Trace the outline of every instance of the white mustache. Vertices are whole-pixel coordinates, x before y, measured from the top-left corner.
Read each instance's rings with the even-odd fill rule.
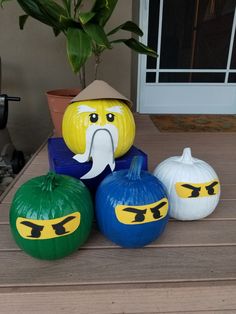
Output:
[[[118,144],[118,130],[113,124],[107,124],[102,127],[101,126],[93,125],[87,128],[86,135],[86,148],[84,153],[73,156],[74,159],[81,163],[85,162],[92,158],[92,168],[80,179],[89,179],[93,178],[97,176],[104,171],[104,170],[108,164],[112,172],[115,167],[114,153]]]

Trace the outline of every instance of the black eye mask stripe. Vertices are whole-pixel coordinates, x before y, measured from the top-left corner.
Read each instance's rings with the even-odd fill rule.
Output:
[[[20,223],[28,227],[32,228],[31,233],[31,235],[27,237],[36,238],[40,238],[41,234],[41,232],[44,228],[44,226],[34,224],[34,223],[27,221],[23,221]]]
[[[31,235],[27,237],[35,238],[39,238],[41,237],[41,233],[44,228],[44,226],[35,224],[31,222],[27,221],[23,221],[20,223],[28,227],[32,228],[31,233]],[[55,234],[60,235],[62,235],[68,233],[63,225],[77,217],[74,216],[69,216],[59,223],[51,225],[53,226],[51,227],[55,230]]]
[[[130,212],[136,214],[133,222],[143,222],[145,219],[145,215],[147,211],[147,209],[142,210],[140,209],[128,207],[126,208],[124,208],[123,211]],[[154,219],[158,219],[162,217],[160,210],[163,206],[167,204],[167,202],[161,202],[161,203],[154,207],[155,208],[150,208],[151,212],[152,212],[153,216]]]
[[[196,187],[189,184],[183,184],[182,186],[188,189],[192,190],[192,194],[188,197],[190,198],[197,197],[200,195],[201,187]],[[204,188],[207,190],[207,191],[209,195],[216,195],[216,193],[214,189],[215,186],[219,184],[219,182],[217,181],[212,182],[210,185],[209,185]]]

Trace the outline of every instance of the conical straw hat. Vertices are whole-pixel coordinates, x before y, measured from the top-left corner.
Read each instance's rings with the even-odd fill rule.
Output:
[[[107,83],[105,81],[99,80],[95,80],[78,94],[78,95],[71,100],[71,103],[79,101],[87,100],[106,99],[115,99],[124,101],[130,108],[132,106],[132,102],[113,88]]]

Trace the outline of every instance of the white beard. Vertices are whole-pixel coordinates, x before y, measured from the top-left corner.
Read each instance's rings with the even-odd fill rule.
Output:
[[[118,143],[118,130],[114,125],[110,124],[103,125],[105,126],[92,125],[87,128],[86,135],[86,146],[84,154],[78,154],[72,157],[76,160],[81,163],[87,162],[92,157],[92,168],[80,179],[89,179],[93,178],[97,176],[104,171],[104,170],[108,164],[112,172],[115,167],[114,153],[117,147]]]

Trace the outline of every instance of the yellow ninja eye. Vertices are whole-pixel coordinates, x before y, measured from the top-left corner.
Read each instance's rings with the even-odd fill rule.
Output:
[[[163,199],[157,202],[145,205],[139,206],[137,206],[117,205],[115,209],[115,213],[118,220],[120,222],[124,224],[133,225],[154,222],[158,220],[162,219],[167,215],[168,209],[168,202],[167,198],[163,198]]]
[[[92,123],[96,123],[97,122],[99,117],[97,113],[94,113],[90,114],[90,120]]]
[[[62,236],[65,236],[72,233],[78,228],[80,224],[80,220],[81,216],[79,212],[75,212],[71,214],[63,217],[47,220],[40,220],[30,219],[18,217],[16,223],[16,227],[19,233],[23,238],[31,240],[44,239],[50,239]]]
[[[31,232],[28,237],[35,238],[40,238],[41,234],[42,229],[43,231],[44,226],[41,226],[36,224],[29,221],[21,221],[20,223],[25,226],[29,227],[31,230]]]
[[[179,197],[182,198],[189,198],[206,197],[213,196],[219,194],[219,182],[218,180],[214,180],[209,182],[203,183],[191,183],[177,182],[175,185],[176,192]]]
[[[67,232],[64,225],[66,224],[77,217],[74,216],[70,216],[66,218],[62,221],[56,224],[53,224],[52,227],[55,231],[56,234],[59,235],[63,235],[69,232],[68,230]]]
[[[152,208],[150,208],[151,212],[152,212],[154,220],[155,219],[160,219],[162,217],[161,208],[165,206],[168,203],[164,201]]]
[[[189,190],[189,193],[191,193],[189,197],[188,195],[189,198],[198,197],[199,197],[200,192],[201,188],[202,187],[196,187],[192,185],[188,184],[182,184],[182,188],[183,187]]]
[[[114,121],[115,115],[111,113],[107,113],[109,114],[106,114],[107,121],[112,122]]]

